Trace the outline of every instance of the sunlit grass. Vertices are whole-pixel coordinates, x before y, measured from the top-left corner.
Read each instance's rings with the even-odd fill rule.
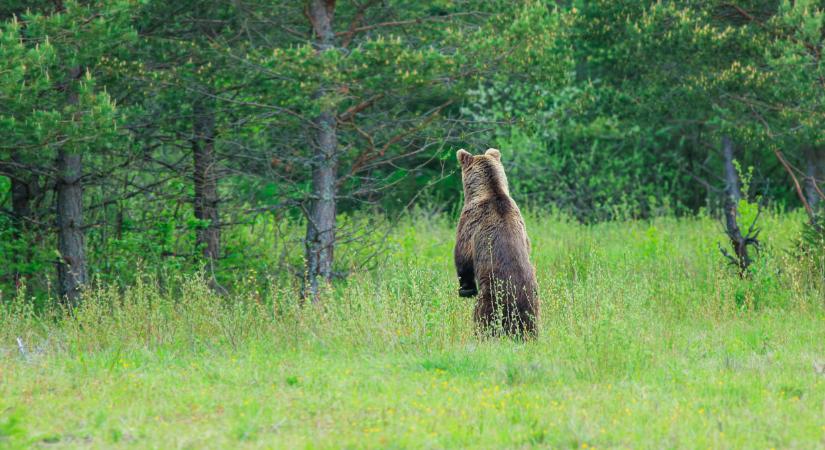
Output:
[[[543,302],[541,334],[536,341],[480,340],[473,335],[470,300],[458,298],[451,258],[454,225],[443,219],[405,221],[391,238],[392,257],[375,272],[356,274],[325,293],[323,306],[297,306],[295,282],[282,282],[261,290],[250,285],[226,300],[213,296],[200,280],[147,281],[124,291],[103,287],[88,291],[84,305],[70,318],[58,310],[35,315],[25,298],[6,298],[0,313],[0,446],[60,445],[69,447],[242,448],[363,448],[504,448],[537,447],[568,448],[811,448],[825,445],[825,377],[814,372],[813,362],[825,360],[825,289],[822,276],[788,252],[799,231],[800,216],[766,215],[763,222],[765,249],[750,279],[741,281],[724,263],[715,245],[724,240],[718,224],[708,219],[674,219],[582,226],[557,217],[527,217]],[[16,337],[24,342],[26,357],[17,350]]]

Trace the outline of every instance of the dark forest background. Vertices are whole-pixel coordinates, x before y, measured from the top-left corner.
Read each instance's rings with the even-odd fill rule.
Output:
[[[404,213],[455,216],[462,197],[454,151],[501,148],[515,200],[534,214],[563,214],[582,223],[703,214],[740,221],[743,244],[756,214],[747,208],[804,209],[811,224],[822,207],[825,172],[825,66],[823,62],[823,1],[413,1],[113,0],[109,1],[5,0],[0,3],[0,290],[9,293],[24,285],[38,295],[75,301],[89,282],[132,284],[140,273],[204,273],[215,290],[226,293],[244,279],[271,277],[298,280],[304,295],[316,296],[321,283],[380,264],[388,244],[388,234]],[[726,229],[733,242],[737,237],[729,220]]]

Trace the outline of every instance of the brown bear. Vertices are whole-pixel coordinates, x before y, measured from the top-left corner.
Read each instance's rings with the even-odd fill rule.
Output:
[[[473,317],[480,331],[490,334],[502,333],[520,336],[535,335],[539,312],[535,270],[529,259],[530,245],[524,221],[518,207],[509,194],[507,179],[502,165],[500,151],[489,148],[484,155],[473,155],[462,149],[456,153],[461,167],[465,200],[458,226],[454,258],[460,285],[459,295],[463,297],[478,296]]]

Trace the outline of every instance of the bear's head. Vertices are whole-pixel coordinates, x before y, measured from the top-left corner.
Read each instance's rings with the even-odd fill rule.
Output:
[[[473,155],[461,148],[456,154],[462,170],[462,179],[466,201],[470,201],[484,198],[494,195],[504,195],[509,196],[508,183],[501,160],[501,154],[499,150],[490,148],[482,155]]]

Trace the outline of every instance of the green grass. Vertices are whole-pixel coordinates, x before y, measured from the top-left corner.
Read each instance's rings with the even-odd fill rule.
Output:
[[[543,300],[541,336],[534,342],[474,338],[470,300],[459,298],[451,264],[452,224],[442,220],[408,220],[392,236],[393,257],[376,272],[355,275],[325,293],[324,307],[296,307],[294,282],[259,291],[250,283],[229,300],[216,299],[198,280],[141,284],[124,291],[103,287],[92,291],[72,319],[56,311],[34,314],[27,300],[7,298],[0,312],[0,446],[202,448],[813,448],[825,447],[825,376],[815,373],[813,363],[825,360],[825,290],[822,273],[788,253],[799,232],[800,215],[767,215],[763,220],[765,248],[750,280],[741,280],[724,263],[715,246],[723,237],[718,224],[708,219],[670,219],[582,226],[557,218],[527,218]],[[20,336],[28,347],[29,358],[19,356],[14,338]]]

